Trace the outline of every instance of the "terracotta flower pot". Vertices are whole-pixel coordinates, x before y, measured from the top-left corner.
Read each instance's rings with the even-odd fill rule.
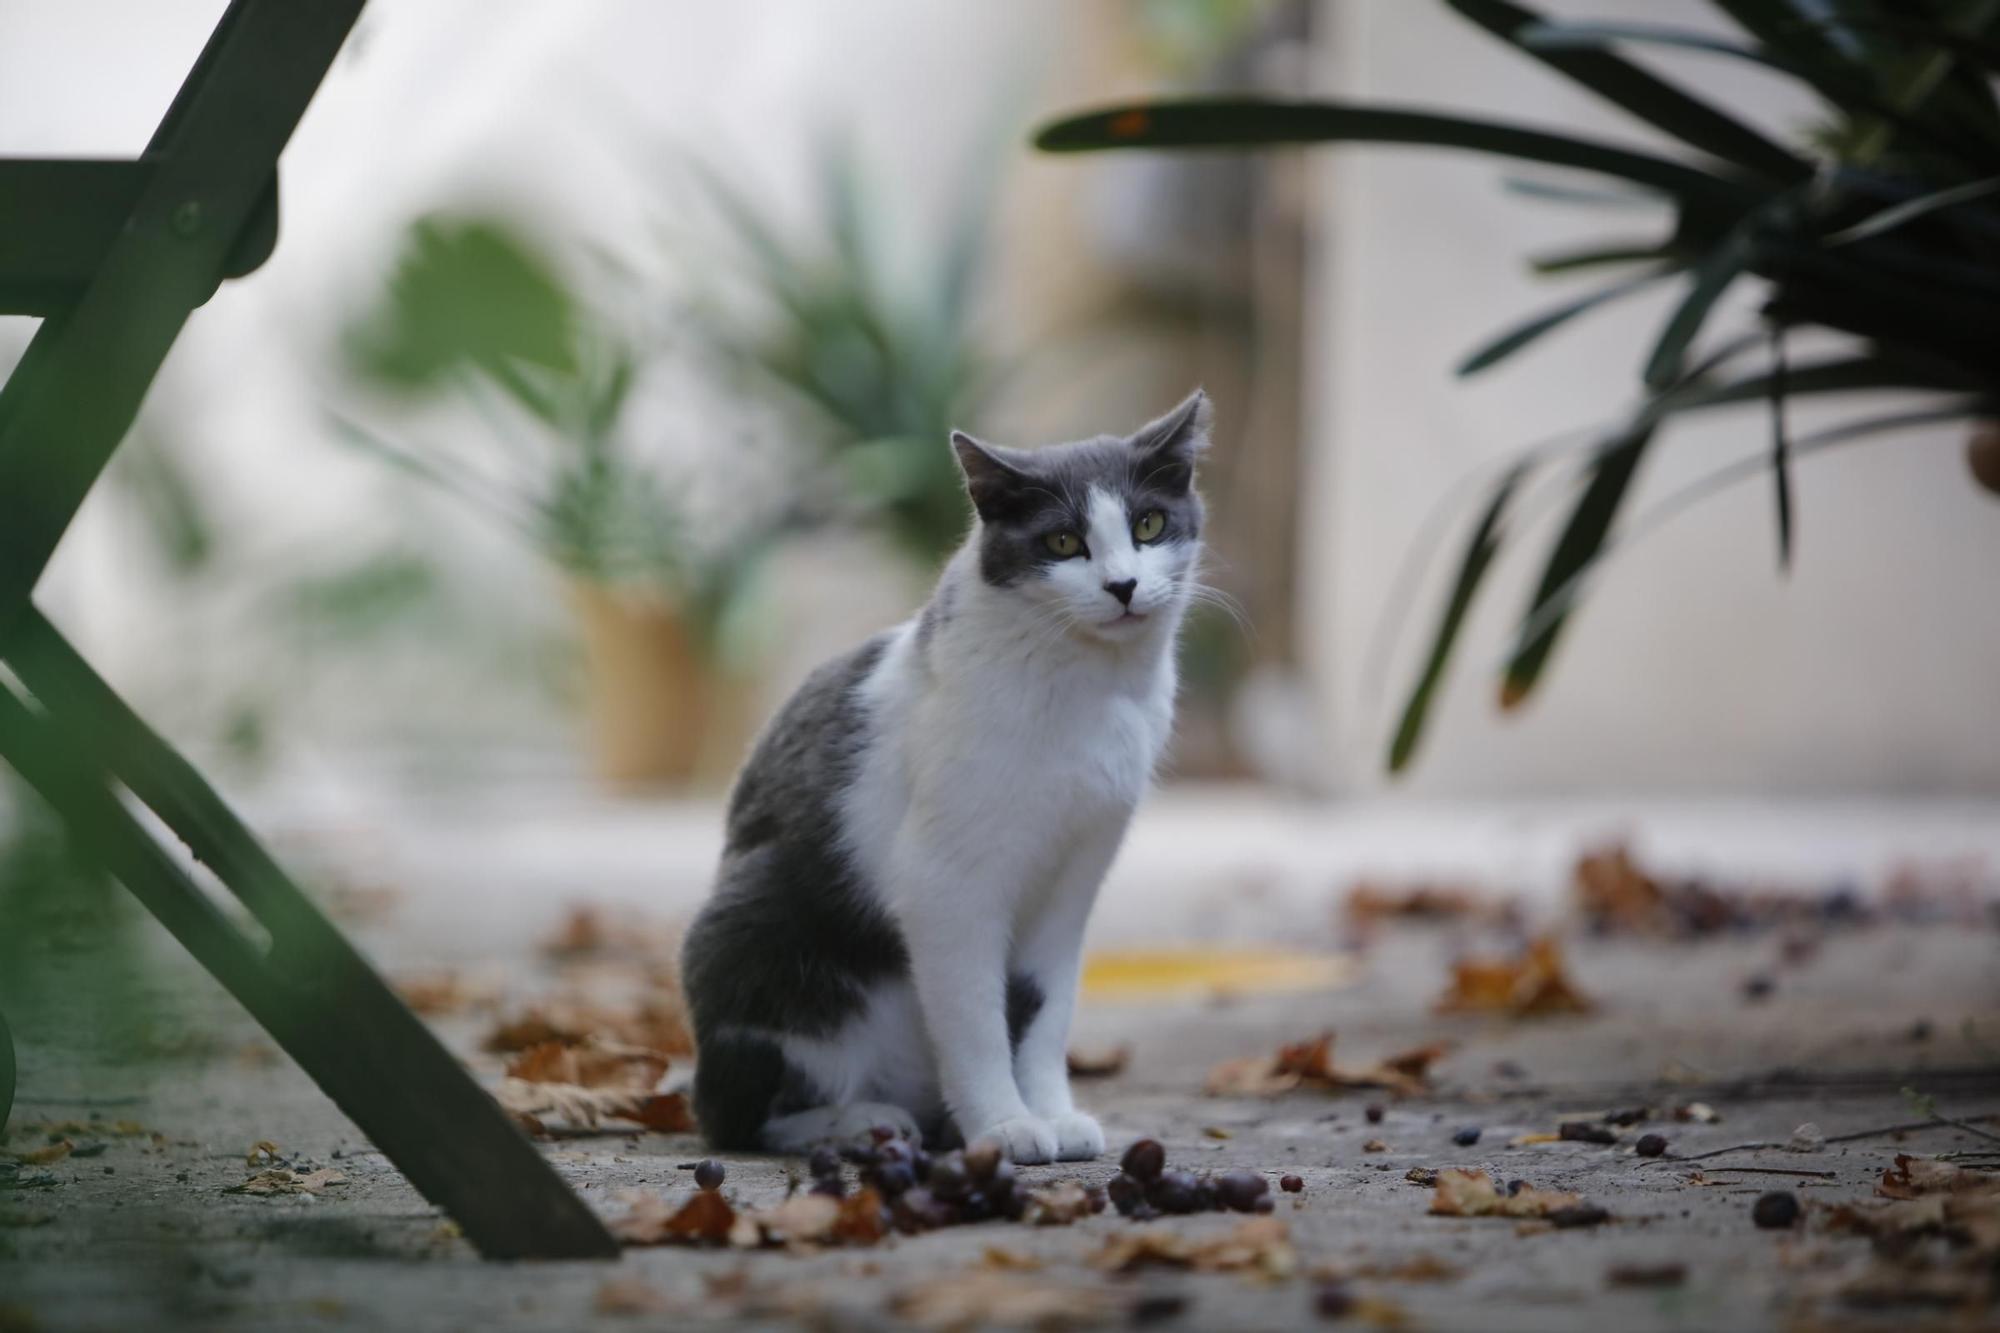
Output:
[[[579,581],[570,584],[570,598],[580,625],[588,673],[588,707],[595,765],[604,781],[621,788],[719,786],[727,780],[741,754],[748,690],[713,667],[680,608],[658,595]]]

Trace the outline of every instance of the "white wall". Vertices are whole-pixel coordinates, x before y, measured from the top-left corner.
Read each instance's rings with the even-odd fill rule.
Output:
[[[1454,381],[1450,367],[1478,341],[1579,287],[1532,278],[1522,256],[1593,235],[1649,234],[1647,215],[1590,214],[1502,194],[1500,159],[1422,150],[1345,148],[1319,155],[1326,232],[1317,267],[1311,414],[1316,459],[1307,495],[1313,671],[1325,701],[1328,778],[1340,790],[1428,793],[1704,789],[1799,792],[2000,792],[2000,602],[1990,582],[2000,563],[2000,504],[1970,483],[1957,430],[1926,430],[1800,462],[1796,482],[1796,564],[1789,579],[1777,573],[1770,485],[1755,481],[1698,508],[1622,555],[1566,633],[1540,695],[1520,714],[1502,719],[1493,704],[1498,663],[1551,536],[1546,520],[1513,548],[1473,620],[1414,774],[1399,783],[1384,778],[1379,759],[1473,511],[1465,492],[1381,688],[1371,690],[1367,662],[1392,595],[1393,574],[1438,497],[1491,462],[1552,433],[1610,418],[1634,396],[1637,370],[1674,294],[1666,290],[1595,315],[1473,381]],[[1324,9],[1324,82],[1339,95],[1458,109],[1643,145],[1650,134],[1436,4],[1397,0],[1329,0]],[[1767,418],[1749,409],[1674,428],[1643,473],[1634,514],[1720,463],[1768,448]],[[1749,68],[1689,56],[1655,63],[1784,134],[1798,131],[1812,112],[1783,85]],[[1695,0],[1562,0],[1558,14],[1707,25],[1714,10]],[[1825,408],[1799,409],[1798,430],[1828,418]],[[1847,400],[1840,413],[1883,406]]]

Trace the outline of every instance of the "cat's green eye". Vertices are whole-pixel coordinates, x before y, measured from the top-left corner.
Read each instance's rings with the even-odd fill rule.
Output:
[[[1162,511],[1156,509],[1148,511],[1139,517],[1133,527],[1134,538],[1140,543],[1148,543],[1158,539],[1164,530],[1166,519]]]
[[[1045,544],[1052,553],[1059,557],[1067,559],[1078,555],[1082,548],[1082,541],[1075,532],[1063,531],[1050,534],[1045,538]]]

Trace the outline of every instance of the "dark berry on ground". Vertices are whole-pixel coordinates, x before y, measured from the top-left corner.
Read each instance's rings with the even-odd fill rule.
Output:
[[[1162,1171],[1149,1190],[1149,1202],[1160,1211],[1171,1214],[1185,1214],[1200,1210],[1199,1183],[1192,1173],[1182,1170]]]
[[[1617,1135],[1610,1129],[1600,1124],[1580,1121],[1571,1121],[1560,1124],[1559,1137],[1566,1141],[1579,1141],[1603,1145],[1616,1144]]]
[[[1130,1216],[1144,1203],[1144,1188],[1137,1179],[1122,1172],[1110,1179],[1105,1188],[1110,1202],[1122,1216]]]
[[[1268,1181],[1260,1174],[1252,1171],[1237,1169],[1222,1173],[1215,1181],[1216,1198],[1223,1207],[1235,1212],[1247,1212],[1253,1209],[1257,1200],[1267,1195],[1269,1190]]]
[[[893,1198],[913,1187],[915,1183],[914,1174],[907,1162],[890,1161],[875,1169],[871,1183],[886,1197]]]
[[[1365,1109],[1364,1113],[1367,1122],[1371,1124],[1380,1124],[1385,1116],[1385,1109],[1380,1103],[1371,1103]]]
[[[1651,1158],[1663,1155],[1668,1147],[1667,1141],[1662,1135],[1650,1133],[1640,1137],[1634,1147],[1638,1155]]]
[[[1594,1226],[1610,1220],[1608,1211],[1598,1205],[1580,1204],[1553,1210],[1547,1216],[1549,1221],[1559,1229]]]
[[[1142,1182],[1150,1181],[1160,1176],[1165,1164],[1165,1150],[1157,1140],[1143,1138],[1134,1142],[1126,1151],[1120,1164],[1125,1173]]]
[[[940,1199],[951,1200],[959,1198],[966,1194],[971,1185],[962,1154],[953,1152],[933,1157],[927,1182],[933,1195]]]
[[[1303,1191],[1304,1185],[1302,1178],[1295,1174],[1287,1174],[1280,1178],[1280,1188],[1286,1193],[1299,1193]]]
[[[1791,1227],[1798,1220],[1801,1210],[1797,1197],[1789,1191],[1772,1191],[1761,1195],[1755,1202],[1752,1209],[1752,1218],[1757,1227],[1767,1229],[1782,1229]]]
[[[1471,1146],[1478,1143],[1483,1131],[1478,1127],[1465,1127],[1456,1131],[1453,1136],[1453,1142],[1459,1146]]]
[[[697,1187],[703,1190],[718,1190],[726,1178],[726,1171],[721,1163],[713,1159],[704,1159],[695,1167],[694,1178]]]
[[[822,1146],[812,1152],[808,1164],[810,1174],[817,1179],[822,1179],[840,1176],[842,1163],[840,1153],[834,1147]]]
[[[1357,1300],[1350,1288],[1345,1283],[1338,1281],[1329,1281],[1320,1285],[1315,1294],[1315,1309],[1322,1318],[1333,1319],[1343,1319],[1354,1312],[1357,1306]]]

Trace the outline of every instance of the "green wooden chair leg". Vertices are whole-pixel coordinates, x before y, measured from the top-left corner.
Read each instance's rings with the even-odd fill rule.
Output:
[[[0,750],[63,818],[79,845],[98,857],[235,996],[419,1190],[458,1221],[467,1237],[488,1257],[599,1258],[617,1254],[616,1241],[511,1121],[289,879],[200,777],[140,721],[37,614],[9,657],[47,715],[39,718],[11,693],[0,691]],[[150,837],[104,781],[113,774],[153,810],[251,911],[271,937],[267,951],[237,928]]]
[[[4,1133],[9,1122],[16,1086],[16,1061],[11,1034],[6,1024],[4,1015],[0,1015],[0,1133]]]

